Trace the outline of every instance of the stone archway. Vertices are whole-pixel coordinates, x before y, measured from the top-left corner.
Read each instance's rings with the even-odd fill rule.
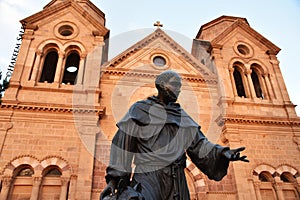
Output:
[[[206,198],[207,186],[205,179],[202,172],[189,160],[187,160],[187,166],[185,170],[186,177],[188,186],[190,193],[190,199],[193,200],[199,200],[204,199]]]

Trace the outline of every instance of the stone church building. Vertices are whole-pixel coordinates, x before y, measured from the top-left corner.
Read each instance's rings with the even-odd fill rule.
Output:
[[[296,115],[295,106],[290,100],[277,58],[280,48],[253,29],[245,18],[230,16],[222,16],[199,27],[199,31],[191,43],[191,49],[186,50],[157,23],[152,32],[111,59],[108,59],[108,52],[112,50],[110,46],[110,30],[105,24],[105,14],[89,0],[52,0],[40,11],[20,21],[25,27],[22,43],[10,84],[3,97],[0,112],[0,200],[98,200],[101,192],[105,185],[105,170],[108,163],[111,140],[117,130],[116,123],[125,113],[132,103],[156,94],[154,83],[155,77],[164,70],[175,70],[182,76],[183,82],[182,92],[178,101],[200,126],[210,141],[233,148],[246,146],[244,153],[248,156],[250,163],[232,162],[229,167],[227,176],[220,182],[210,180],[188,159],[185,171],[192,200],[217,200],[295,200],[300,198],[300,118]]]

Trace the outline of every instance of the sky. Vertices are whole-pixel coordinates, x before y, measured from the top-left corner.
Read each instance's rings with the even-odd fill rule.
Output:
[[[178,33],[191,40],[196,37],[201,26],[208,22],[223,15],[233,16],[246,18],[251,27],[280,48],[282,49],[277,56],[280,62],[280,66],[288,91],[291,100],[293,104],[297,105],[296,110],[299,117],[300,113],[300,94],[299,90],[300,82],[298,75],[300,72],[300,53],[299,49],[300,45],[300,0],[254,0],[250,1],[232,0],[212,0],[208,1],[198,0],[187,0],[183,1],[175,0],[131,0],[127,1],[123,0],[91,0],[101,11],[105,13],[106,21],[106,26],[110,31],[110,38],[112,39],[131,31],[142,29],[154,29],[153,22],[160,21],[163,25],[163,30]],[[11,59],[21,27],[20,20],[25,18],[42,10],[45,5],[51,0],[0,0],[0,69],[5,73]]]

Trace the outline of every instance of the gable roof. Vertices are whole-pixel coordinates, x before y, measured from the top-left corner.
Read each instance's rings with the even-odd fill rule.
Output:
[[[281,49],[274,44],[263,36],[253,29],[251,27],[240,20],[239,19],[236,21],[224,31],[211,41],[211,45],[213,46],[216,45],[224,38],[235,29],[240,28],[242,29],[262,44],[266,46],[268,49],[268,53],[275,54],[276,56]]]
[[[229,22],[230,25],[222,31],[219,32],[217,36],[210,41],[212,47],[215,46],[220,46],[219,42],[226,37],[233,31],[238,28],[242,29],[254,38],[260,43],[264,45],[268,48],[268,52],[266,53],[275,54],[276,56],[281,49],[274,44],[256,31],[252,28],[250,26],[246,18],[237,17],[229,16],[222,16],[218,18],[207,23],[202,26],[201,27],[196,37],[197,38],[199,38],[204,30],[209,29],[209,28],[214,26],[219,23],[228,22]]]
[[[199,31],[198,32],[196,36],[196,38],[199,38],[201,34],[204,30],[211,28],[209,27],[214,27],[215,25],[220,23],[227,22],[233,23],[238,20],[240,20],[246,24],[249,25],[249,24],[246,18],[245,18],[230,16],[222,15],[224,16],[221,16],[201,26]]]
[[[162,44],[168,47],[180,55],[198,71],[202,76],[203,77],[209,77],[211,78],[216,76],[204,65],[193,56],[180,45],[177,43],[169,36],[162,30],[158,27],[155,31],[147,36],[118,55],[108,62],[103,65],[103,67],[111,67],[113,68],[124,61],[128,58],[144,48],[146,48],[152,43],[159,39],[164,43]]]
[[[109,31],[105,26],[105,14],[100,10],[93,4],[88,0],[85,1],[85,3],[93,12],[91,15],[90,11],[85,8],[78,3],[73,0],[67,0],[61,1],[57,0],[53,0],[45,6],[43,10],[24,19],[20,21],[23,25],[23,23],[30,24],[34,24],[41,20],[45,18],[53,15],[69,7],[71,7],[77,11],[80,15],[88,21],[94,26],[95,26],[100,33],[101,36],[106,36],[109,32]]]

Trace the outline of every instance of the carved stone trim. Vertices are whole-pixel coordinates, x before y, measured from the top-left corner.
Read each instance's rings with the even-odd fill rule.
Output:
[[[102,73],[110,75],[124,76],[124,75],[128,76],[137,77],[145,77],[153,79],[155,79],[157,75],[156,74],[152,74],[143,72],[136,71],[114,70],[106,69],[108,70],[104,70]],[[205,79],[201,77],[197,76],[193,76],[189,75],[189,76],[182,75],[182,79],[191,82],[199,82],[213,84],[218,84],[217,79]]]
[[[300,126],[300,122],[296,121],[292,121],[284,120],[286,121],[281,120],[281,121],[269,119],[249,119],[241,118],[228,117],[224,118],[218,120],[223,124],[228,123],[248,124],[266,125],[272,125],[289,126]]]
[[[126,60],[128,57],[140,50],[147,47],[149,44],[158,38],[160,38],[165,42],[169,44],[171,48],[183,57],[188,62],[198,70],[203,74],[201,75],[210,76],[214,75],[213,73],[208,70],[206,70],[202,68],[200,62],[196,59],[194,57],[190,56],[190,53],[188,52],[183,48],[179,46],[178,45],[174,40],[166,35],[161,29],[157,29],[156,31],[141,41],[139,42],[134,46],[133,46],[125,52],[114,59],[110,62],[105,65],[105,67],[114,67]]]
[[[102,116],[105,114],[105,107],[103,106],[99,106],[99,107],[95,109],[91,108],[77,107],[79,108],[67,107],[58,107],[54,106],[36,105],[24,105],[8,104],[4,104],[0,106],[1,109],[15,109],[20,110],[35,111],[50,112],[54,112],[73,113],[97,113],[97,115]]]

